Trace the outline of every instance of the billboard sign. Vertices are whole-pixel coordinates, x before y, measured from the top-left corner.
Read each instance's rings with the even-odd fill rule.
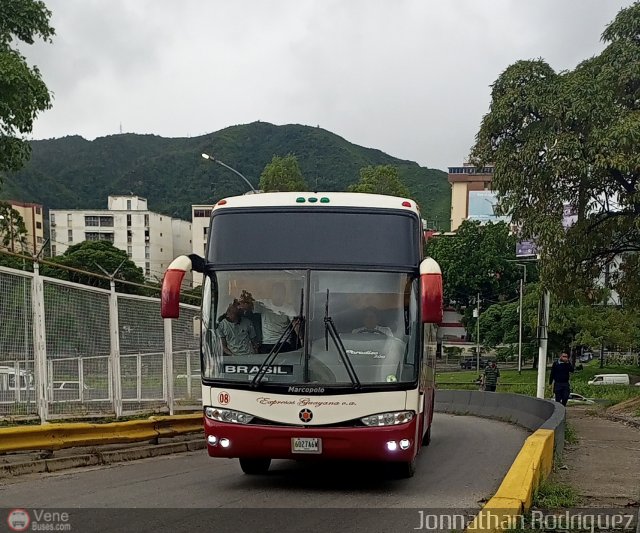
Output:
[[[525,240],[517,242],[516,247],[516,258],[529,258],[537,256],[537,248],[535,242],[532,240]]]
[[[494,223],[503,221],[508,223],[511,217],[505,216],[500,216],[496,214],[496,210],[498,203],[498,199],[495,192],[487,190],[480,191],[470,191],[468,194],[468,219],[478,221],[482,223],[490,222]]]
[[[535,240],[531,239],[520,241],[516,244],[516,258],[528,258],[537,257],[538,252]],[[563,213],[562,224],[565,231],[575,224],[578,218],[577,210],[572,206],[566,203],[563,208]]]

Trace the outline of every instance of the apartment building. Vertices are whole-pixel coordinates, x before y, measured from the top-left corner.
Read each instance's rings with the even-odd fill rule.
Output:
[[[17,253],[26,252],[33,254],[39,252],[44,242],[44,223],[43,206],[39,204],[23,202],[12,200],[2,200],[1,202],[10,205],[13,210],[17,211],[22,218],[24,222],[27,232],[23,239],[10,234],[8,239],[9,243],[6,249]],[[0,247],[5,248],[2,244],[2,239],[0,239]]]
[[[176,256],[191,253],[191,224],[187,221],[174,218],[148,210],[147,199],[136,196],[109,196],[107,210],[71,210],[61,209],[51,210],[49,214],[51,246],[52,255],[61,255],[72,245],[88,240],[105,240],[111,242],[118,248],[127,252],[128,257],[142,269],[146,278],[152,280],[161,280],[166,269]]]
[[[451,198],[451,231],[456,231],[464,220],[476,217],[480,220],[485,216],[493,213],[492,209],[495,204],[495,195],[490,191],[494,170],[492,164],[479,169],[470,163],[466,163],[462,166],[448,167],[448,180],[452,187]]]
[[[206,244],[208,235],[209,225],[211,214],[213,208],[213,204],[201,204],[199,205],[192,205],[191,241],[192,243],[192,253],[205,257]],[[202,273],[193,272],[193,283],[194,287],[202,284]]]

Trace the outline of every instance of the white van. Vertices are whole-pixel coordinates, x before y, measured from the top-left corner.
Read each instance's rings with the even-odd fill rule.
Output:
[[[22,391],[34,390],[35,386],[33,376],[31,373],[26,370],[19,370],[18,379],[16,379],[16,371],[14,367],[4,366],[0,366],[0,391],[15,391],[17,388]]]
[[[629,374],[598,374],[600,375],[595,375],[593,380],[588,381],[588,385],[629,385],[630,383]]]

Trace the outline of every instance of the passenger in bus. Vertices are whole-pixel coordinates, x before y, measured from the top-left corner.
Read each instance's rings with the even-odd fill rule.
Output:
[[[283,283],[277,282],[272,285],[271,299],[255,300],[250,293],[243,291],[240,301],[241,308],[247,313],[256,313],[260,315],[262,340],[259,350],[260,353],[269,353],[288,327],[290,323],[294,320],[294,328],[297,326],[296,313],[292,306],[286,304],[286,288]],[[298,330],[294,329],[294,331],[283,345],[280,351],[293,351],[296,347]]]
[[[223,349],[225,355],[240,356],[244,356],[251,355],[257,352],[257,341],[255,329],[250,320],[243,316],[238,301],[234,300],[229,306],[218,327]]]
[[[392,330],[388,327],[379,325],[378,310],[374,307],[368,307],[364,309],[363,320],[363,326],[355,329],[351,332],[354,334],[365,333],[372,333],[391,337],[393,334]]]

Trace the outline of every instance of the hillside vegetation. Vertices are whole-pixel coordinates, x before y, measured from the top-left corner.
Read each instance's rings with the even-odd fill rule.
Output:
[[[106,208],[108,194],[136,194],[148,199],[150,209],[186,219],[190,218],[190,205],[196,203],[213,203],[221,198],[246,192],[246,185],[231,172],[200,157],[201,152],[208,152],[244,174],[257,189],[260,173],[275,155],[296,154],[306,182],[314,189],[333,191],[345,190],[358,180],[360,168],[370,165],[393,165],[397,167],[401,178],[423,210],[423,215],[429,222],[437,218],[441,229],[449,229],[450,187],[444,172],[419,166],[414,162],[397,159],[378,150],[358,146],[324,129],[299,125],[276,126],[262,121],[249,124],[234,126],[203,136],[190,138],[165,138],[153,135],[125,134],[107,136],[90,141],[78,136],[32,142],[32,158],[21,171],[6,175],[0,193],[0,197],[42,203],[47,208]]]

